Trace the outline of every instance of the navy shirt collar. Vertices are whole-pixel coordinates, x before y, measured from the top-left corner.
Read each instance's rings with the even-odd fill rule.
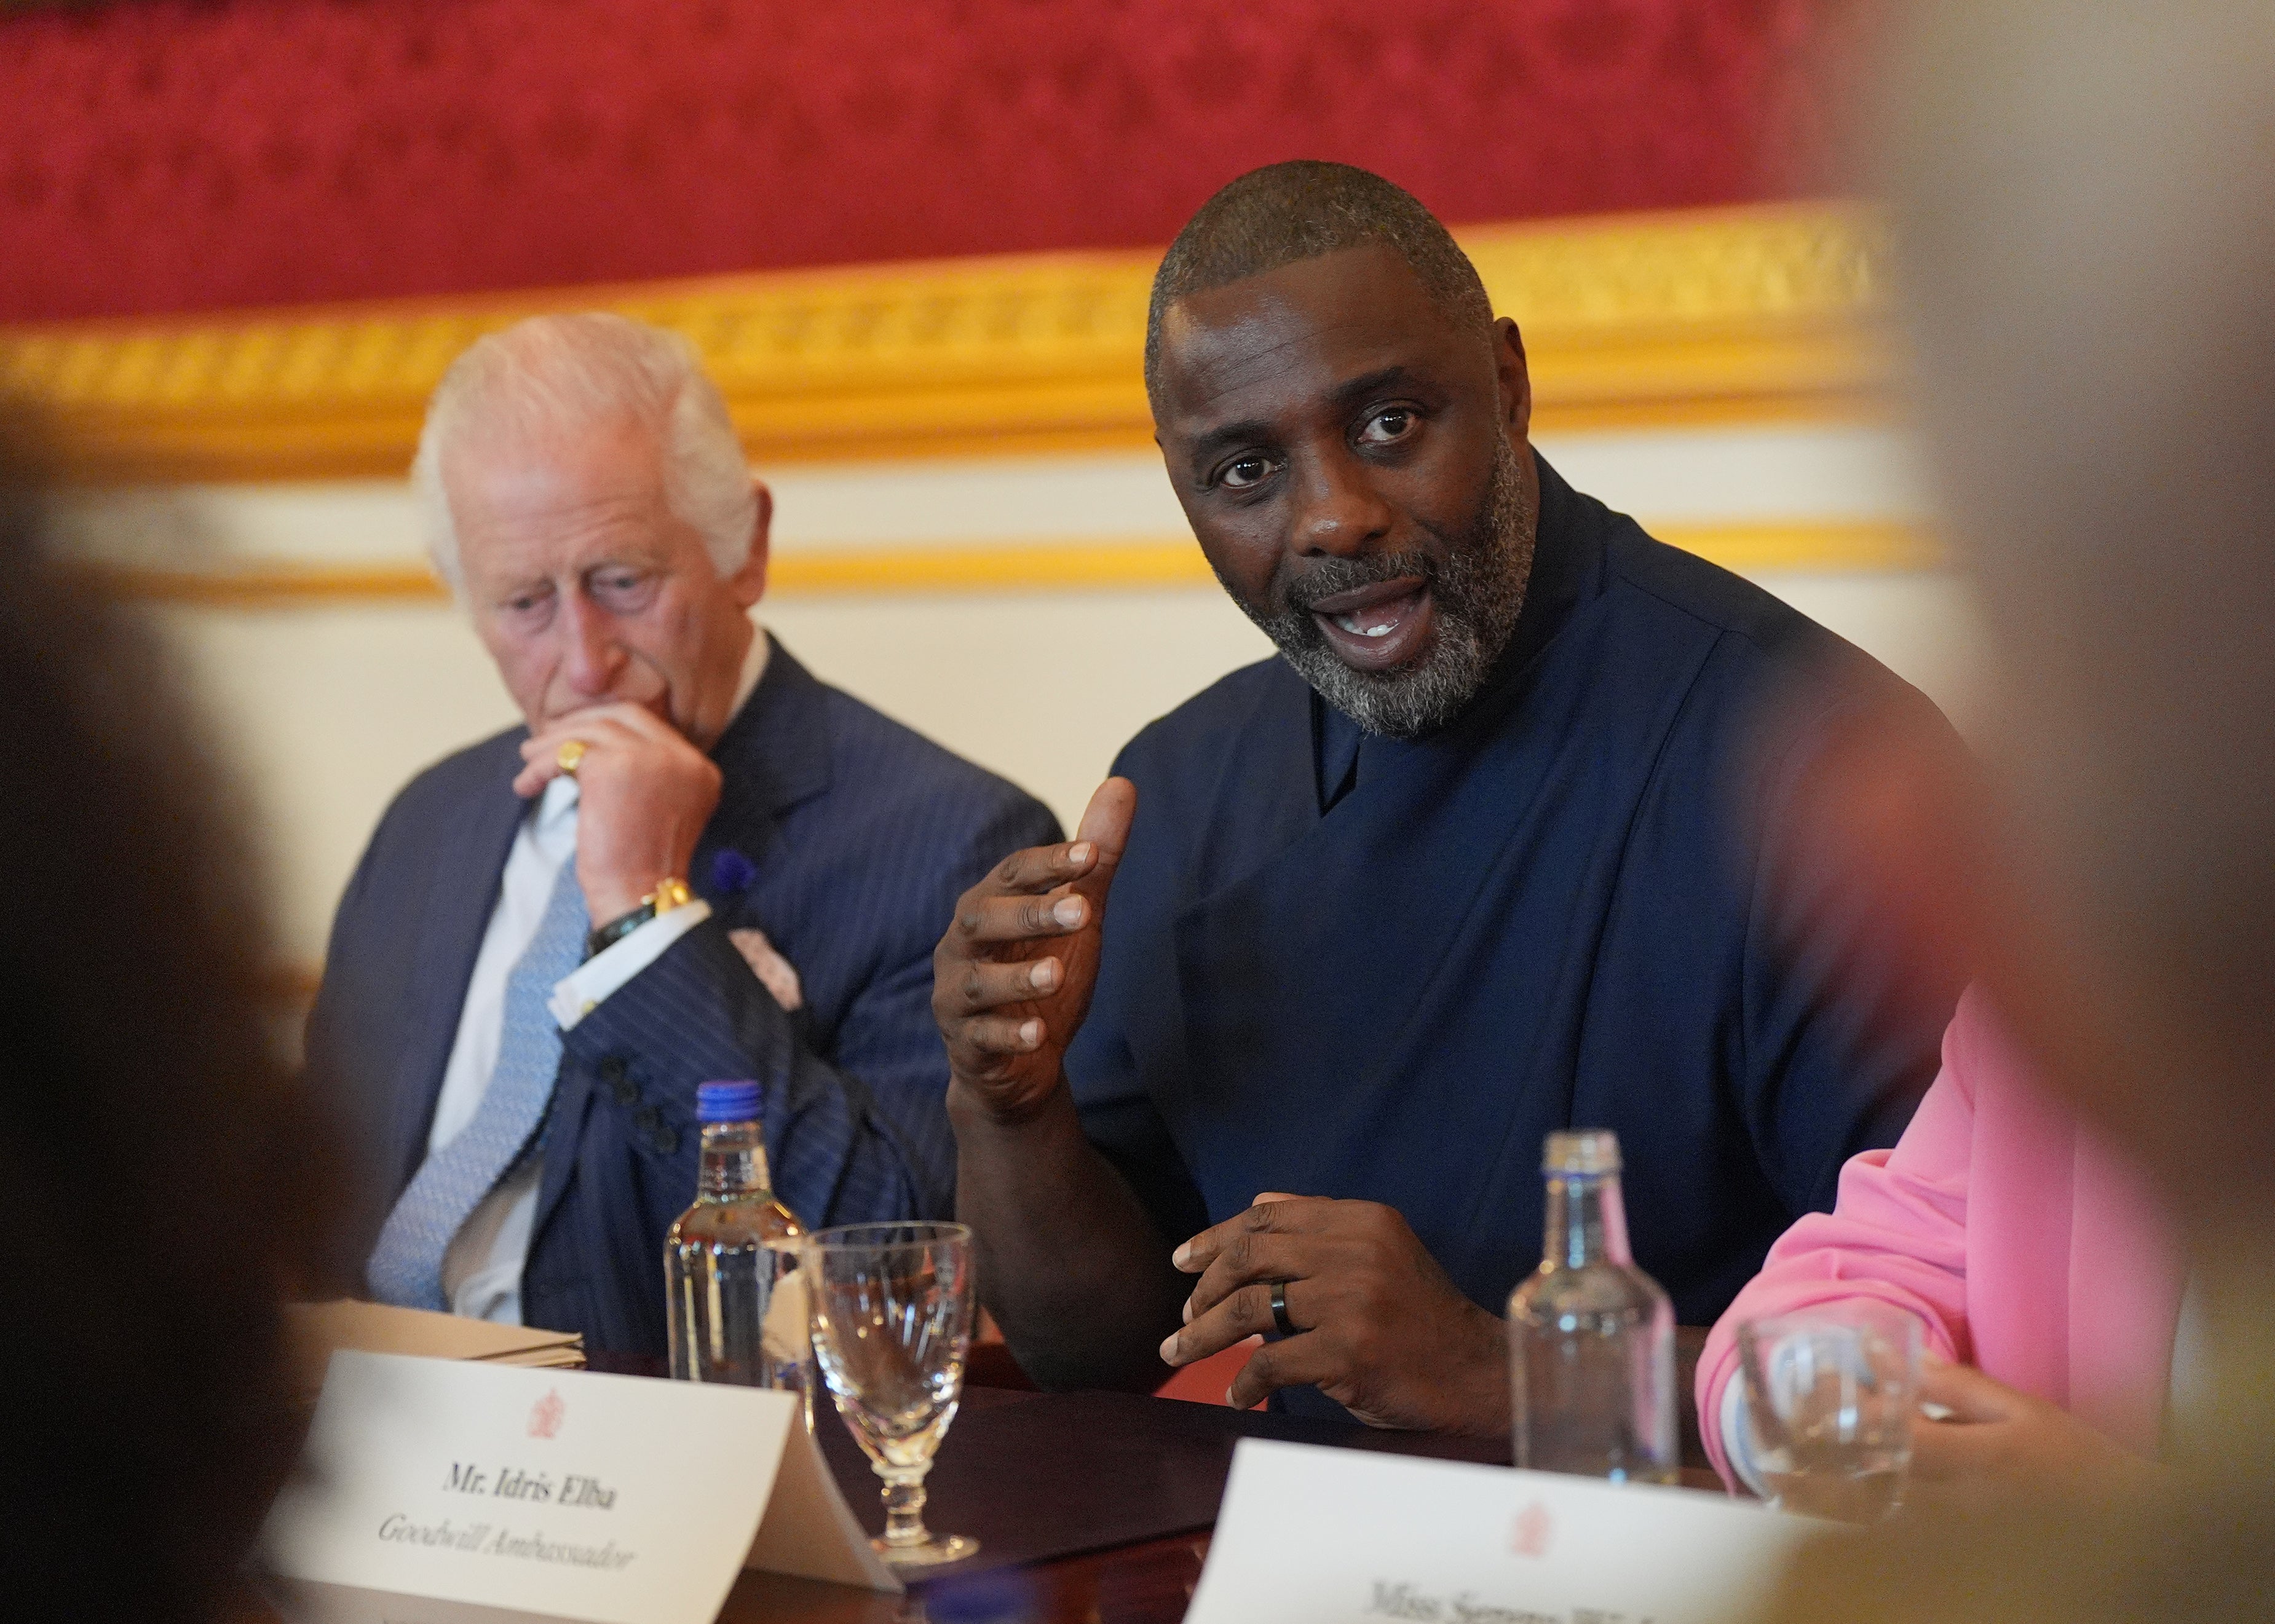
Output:
[[[1508,644],[1470,706],[1516,682],[1588,593],[1591,581],[1600,573],[1603,539],[1586,525],[1583,506],[1546,461],[1536,455],[1540,494],[1535,552],[1523,611]],[[1319,815],[1329,813],[1360,782],[1363,746],[1370,738],[1356,722],[1314,691],[1310,696],[1315,790]]]

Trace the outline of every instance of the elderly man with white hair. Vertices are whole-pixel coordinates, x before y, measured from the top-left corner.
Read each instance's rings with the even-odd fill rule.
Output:
[[[750,618],[765,586],[770,495],[750,473],[719,396],[682,338],[609,314],[538,318],[479,342],[455,363],[433,397],[413,472],[435,557],[526,721],[422,772],[387,811],[341,903],[307,1040],[311,1076],[359,1126],[371,1202],[356,1254],[370,1294],[383,1301],[583,1333],[591,1347],[637,1354],[665,1351],[661,1239],[695,1191],[699,1082],[758,1079],[776,1191],[808,1224],[947,1214],[953,1205],[955,1152],[943,1107],[948,1067],[929,1012],[932,948],[957,897],[1004,850],[1059,838],[1039,803],[812,676]]]

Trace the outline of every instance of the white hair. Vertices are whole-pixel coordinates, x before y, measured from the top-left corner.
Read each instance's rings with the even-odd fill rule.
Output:
[[[628,416],[656,433],[662,451],[665,495],[672,513],[698,531],[719,574],[729,575],[747,562],[758,516],[750,470],[719,390],[703,371],[693,346],[681,335],[614,314],[593,313],[539,316],[480,339],[451,363],[429,402],[410,478],[425,520],[429,558],[455,593],[464,594],[457,538],[442,479],[443,451],[473,430],[525,438],[558,434]]]

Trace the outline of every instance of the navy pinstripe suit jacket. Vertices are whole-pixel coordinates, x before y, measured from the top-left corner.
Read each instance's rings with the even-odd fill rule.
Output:
[[[661,1251],[665,1229],[694,1197],[699,1144],[693,1094],[701,1080],[753,1077],[767,1085],[767,1137],[777,1194],[810,1225],[951,1212],[956,1152],[943,1108],[948,1065],[930,1012],[931,954],[961,892],[1010,850],[1061,838],[1054,818],[1033,798],[813,677],[776,643],[763,678],[712,753],[725,775],[721,801],[698,850],[691,882],[715,912],[566,1034],[522,1295],[528,1324],[583,1333],[593,1348],[660,1355],[666,1349]],[[359,1222],[351,1224],[354,1279],[385,1214],[421,1162],[472,968],[495,903],[504,863],[528,804],[511,792],[525,729],[515,729],[452,756],[415,778],[384,815],[341,902],[306,1042],[310,1079],[355,1125],[366,1183]],[[786,1016],[727,937],[755,925],[800,973],[806,1007]],[[748,859],[756,877],[737,895],[719,894],[714,859],[730,848]]]

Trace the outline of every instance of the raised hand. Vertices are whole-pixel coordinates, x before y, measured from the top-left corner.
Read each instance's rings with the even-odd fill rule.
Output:
[[[1279,1387],[1312,1384],[1370,1425],[1505,1434],[1511,1416],[1506,1323],[1463,1297],[1395,1209],[1375,1203],[1265,1194],[1248,1210],[1190,1239],[1172,1254],[1176,1269],[1200,1276],[1185,1309],[1186,1326],[1162,1343],[1160,1356],[1172,1366],[1189,1363],[1276,1327],[1271,1303],[1275,1281],[1295,1333],[1259,1348],[1233,1382],[1227,1402],[1249,1408]]]
[[[631,911],[665,878],[685,880],[696,845],[719,800],[722,776],[717,766],[670,724],[640,705],[612,702],[563,715],[520,746],[525,765],[513,784],[518,795],[534,796],[562,772],[557,760],[563,745],[575,739],[586,747],[576,774],[579,787],[577,864],[589,915],[596,926]]]
[[[1094,986],[1107,895],[1123,851],[1136,805],[1136,788],[1126,779],[1110,778],[1093,794],[1073,842],[1015,852],[960,898],[955,919],[935,950],[933,1012],[948,1049],[952,1077],[993,1119],[1013,1123],[1033,1115],[1062,1084],[1062,1057],[1087,1011]]]

